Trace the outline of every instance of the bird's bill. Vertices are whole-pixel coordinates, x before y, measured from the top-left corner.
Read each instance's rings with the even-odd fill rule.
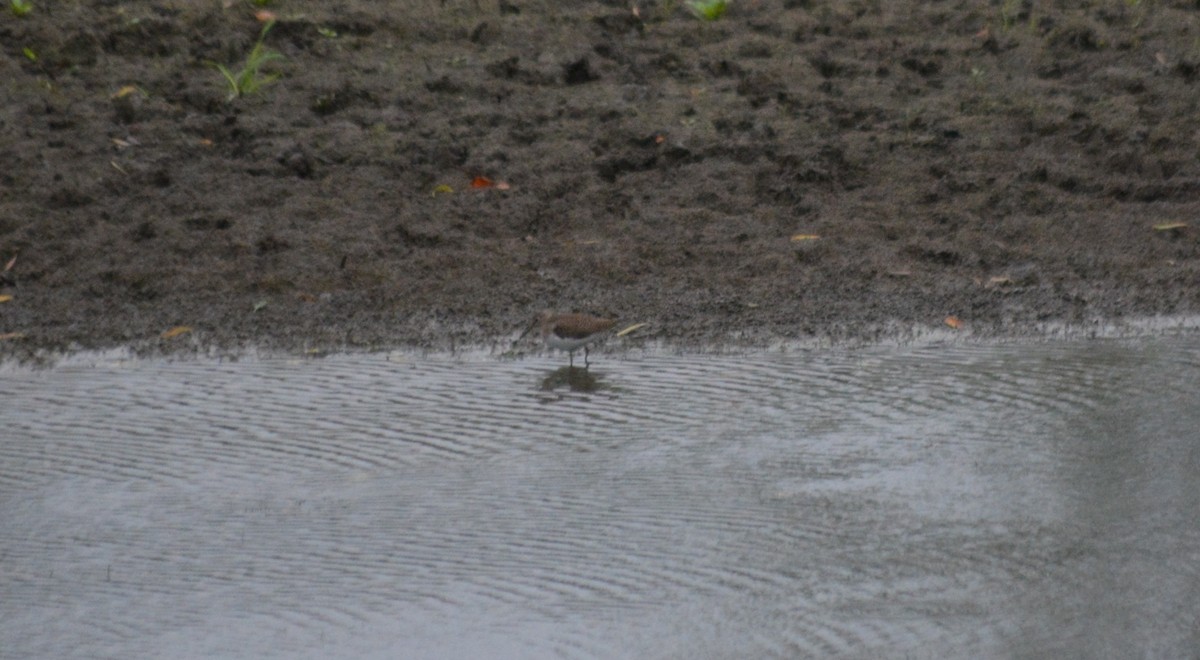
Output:
[[[535,319],[526,328],[517,339],[517,341],[520,341],[526,337],[533,329],[537,324],[537,319]]]

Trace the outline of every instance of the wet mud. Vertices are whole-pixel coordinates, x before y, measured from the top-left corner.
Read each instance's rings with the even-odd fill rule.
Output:
[[[276,21],[261,47],[282,57],[262,65],[263,86],[234,99],[216,64],[240,72],[263,29],[251,2],[36,3],[27,16],[0,15],[0,268],[1,354],[128,345],[170,351],[254,345],[285,349],[410,346],[443,349],[510,338],[541,308],[584,311],[647,324],[636,336],[678,342],[872,336],[896,327],[937,326],[952,314],[976,332],[1017,332],[1047,322],[1082,323],[1133,315],[1194,314],[1200,306],[1198,73],[1200,68],[1200,9],[1195,2],[1038,2],[745,0],[714,22],[698,20],[679,3],[609,1],[271,2]]]

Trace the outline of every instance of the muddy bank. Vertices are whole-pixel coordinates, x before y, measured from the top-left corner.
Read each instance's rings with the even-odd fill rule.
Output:
[[[958,318],[976,332],[1021,332],[1046,323],[1200,311],[1200,170],[1198,9],[1194,2],[1052,3],[746,1],[709,24],[665,3],[589,2],[321,2],[278,0],[263,48],[283,56],[261,70],[279,79],[234,99],[214,62],[238,72],[261,33],[252,6],[238,2],[43,3],[23,17],[0,17],[0,156],[0,267],[17,257],[0,282],[0,354],[129,344],[168,351],[252,345],[283,349],[485,345],[514,334],[541,308],[576,309],[647,323],[640,337],[675,341],[866,336]]]

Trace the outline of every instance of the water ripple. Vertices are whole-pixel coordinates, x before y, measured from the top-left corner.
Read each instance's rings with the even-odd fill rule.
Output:
[[[1117,651],[1189,649],[1200,573],[1200,499],[1193,484],[1200,345],[1190,339],[693,356],[633,355],[596,362],[594,392],[543,391],[545,374],[562,366],[549,358],[516,362],[360,355],[304,360],[140,362],[3,374],[5,439],[0,443],[0,524],[12,532],[0,539],[0,647],[26,657],[210,655],[233,657],[398,657],[410,656],[577,657],[995,655],[1096,651],[1095,634]]]

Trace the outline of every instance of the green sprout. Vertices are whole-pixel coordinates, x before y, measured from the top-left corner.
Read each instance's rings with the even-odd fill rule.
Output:
[[[27,15],[33,10],[33,3],[29,0],[10,0],[10,10],[15,16],[20,17]]]
[[[259,69],[269,61],[285,59],[282,54],[263,48],[263,41],[275,22],[270,20],[262,29],[258,40],[248,55],[244,67],[235,74],[221,64],[214,64],[226,81],[230,91],[228,101],[256,92],[263,86],[278,78],[280,74],[262,74]]]
[[[727,0],[688,0],[687,5],[688,7],[696,17],[706,21],[714,21],[723,16],[728,8],[728,4]]]
[[[1023,0],[1003,0],[1000,10],[1001,24],[1003,31],[1007,32],[1013,28],[1018,19],[1023,7]]]

